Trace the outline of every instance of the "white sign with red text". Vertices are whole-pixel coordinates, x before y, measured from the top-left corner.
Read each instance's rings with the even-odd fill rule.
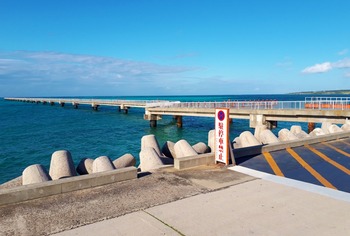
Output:
[[[226,164],[227,166],[229,163],[229,113],[229,109],[224,108],[216,109],[215,122],[215,158],[216,162],[221,162]]]

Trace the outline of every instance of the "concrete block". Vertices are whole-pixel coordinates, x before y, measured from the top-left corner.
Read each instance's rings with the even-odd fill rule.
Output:
[[[198,143],[192,146],[195,151],[199,154],[202,154],[207,153],[211,150],[210,149],[206,144],[202,142],[198,142]]]
[[[323,122],[322,121],[321,128],[323,130],[324,134],[329,134],[329,127],[333,124],[330,122],[325,122],[327,121]]]
[[[248,131],[245,131],[241,133],[239,137],[240,139],[241,147],[245,147],[256,146],[261,145],[261,142],[258,141],[252,133]]]
[[[153,148],[157,153],[160,157],[162,154],[160,150],[159,144],[155,136],[155,135],[150,134],[152,135],[146,135],[142,137],[141,142],[141,150],[142,150],[149,147]]]
[[[214,153],[215,147],[215,128],[214,130],[210,130],[208,133],[208,145],[210,148],[212,153],[213,151]]]
[[[215,154],[213,153],[205,153],[207,154],[203,154],[194,156],[179,158],[174,159],[174,168],[179,170],[184,169],[190,168],[203,165],[210,165],[215,164]]]
[[[115,168],[112,162],[109,157],[105,156],[101,156],[97,158],[96,158],[93,163],[92,169],[92,173],[96,173],[105,171],[109,171],[115,169]]]
[[[118,182],[137,178],[137,169],[134,167],[125,167],[127,168],[122,168],[118,170],[115,170],[92,174],[97,176],[91,176],[95,178],[91,178],[91,183],[92,187],[97,186],[99,186],[116,182]]]
[[[328,129],[329,133],[331,134],[341,132],[343,132],[343,130],[338,126],[334,124],[333,124],[329,126]]]
[[[172,158],[176,158],[175,148],[174,150],[175,143],[170,141],[166,141],[168,142],[165,142],[162,148],[162,153],[167,157]]]
[[[324,130],[320,128],[316,128],[311,132],[309,133],[310,137],[314,137],[322,135],[325,135],[324,131],[322,131]]]
[[[38,183],[49,181],[51,180],[51,178],[46,170],[43,166],[39,164],[35,164],[35,165],[28,166],[22,173],[22,184],[24,185]]]
[[[277,143],[281,141],[273,134],[271,130],[265,129],[267,130],[263,130],[260,134],[260,141],[264,144],[268,144]]]
[[[254,134],[255,138],[260,142],[262,142],[260,139],[260,135],[262,131],[267,130],[267,126],[265,125],[258,125],[255,127]]]
[[[67,177],[75,176],[77,175],[71,155],[69,151],[65,150],[61,150],[53,153],[51,159],[50,168],[49,173],[52,179],[53,180],[54,180]]]
[[[91,174],[92,172],[92,167],[94,160],[90,158],[83,158],[79,163],[76,170],[77,170],[77,171],[80,175]]]
[[[233,148],[235,149],[242,148],[242,146],[241,141],[239,137],[236,137],[233,141]]]
[[[278,137],[280,141],[289,141],[298,140],[298,138],[291,132],[287,129],[283,128],[285,129],[281,129],[278,133]]]
[[[346,123],[342,125],[341,128],[342,130],[346,131],[350,131],[350,123]]]
[[[113,161],[113,163],[116,169],[128,167],[137,165],[136,164],[136,160],[135,157],[131,154],[127,153],[129,154],[125,154],[122,156]]]
[[[157,152],[151,147],[146,147],[142,149],[139,155],[140,159],[140,167],[143,172],[152,170],[157,169],[162,166],[163,166],[163,163],[160,158]]]
[[[294,134],[298,139],[302,139],[305,138],[310,137],[310,135],[306,133],[306,132],[302,130],[301,126],[297,125],[292,125],[294,126],[291,126],[290,132]]]
[[[178,158],[180,158],[190,156],[194,156],[199,154],[193,149],[193,148],[186,140],[182,139],[175,143],[174,147],[177,159]]]

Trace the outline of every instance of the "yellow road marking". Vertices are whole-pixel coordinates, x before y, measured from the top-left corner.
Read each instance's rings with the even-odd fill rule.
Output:
[[[284,175],[273,158],[269,152],[263,152],[263,154],[268,163],[275,174],[275,175],[280,176],[284,176]]]
[[[323,177],[307,163],[293,150],[290,148],[286,148],[287,152],[295,159],[299,162],[300,166],[301,165],[311,174],[322,184],[326,187],[336,189],[332,184]]]
[[[342,154],[348,157],[350,157],[350,154],[332,145],[328,143],[323,142],[321,143],[329,147]]]
[[[305,145],[305,147],[306,147],[313,152],[323,159],[331,164],[337,168],[341,170],[347,174],[350,175],[350,170],[342,165],[338,163],[331,159],[321,152],[314,148],[309,145]]]
[[[341,141],[343,143],[348,144],[346,145],[350,145],[350,143],[344,140],[338,140]]]

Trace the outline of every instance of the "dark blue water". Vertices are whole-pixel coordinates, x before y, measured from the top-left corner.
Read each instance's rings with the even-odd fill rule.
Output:
[[[57,150],[70,150],[76,165],[83,158],[94,158],[104,155],[108,156],[113,160],[127,153],[131,153],[138,160],[141,139],[143,135],[155,134],[161,147],[167,140],[175,142],[181,139],[185,139],[192,145],[198,142],[207,142],[208,131],[214,128],[214,118],[183,117],[183,128],[177,128],[175,122],[171,116],[164,116],[158,123],[156,128],[150,128],[149,122],[143,119],[144,109],[131,108],[128,114],[119,111],[114,107],[100,107],[98,112],[92,110],[90,106],[79,105],[79,110],[68,104],[63,108],[57,104],[53,106],[48,105],[0,100],[0,184],[21,175],[23,170],[28,166],[34,164],[43,164],[48,170],[52,153]],[[157,99],[179,101],[211,101],[276,99],[280,101],[295,101],[304,100],[304,96],[298,95],[227,95],[223,96],[177,96],[161,97],[101,97],[108,99],[134,99],[141,100],[145,99],[152,100]],[[254,131],[249,126],[249,121],[235,119],[231,126],[230,135],[232,140],[245,130]],[[275,132],[282,128],[289,127],[295,123],[279,122]],[[307,131],[307,124],[303,124],[303,129]]]

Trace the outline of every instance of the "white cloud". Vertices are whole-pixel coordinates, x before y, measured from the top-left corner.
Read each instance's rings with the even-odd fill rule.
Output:
[[[345,59],[337,61],[338,62],[333,63],[333,67],[336,68],[350,68],[350,60],[349,58],[345,58]]]
[[[329,62],[323,62],[325,63],[318,64],[308,67],[303,70],[302,69],[302,73],[310,74],[311,73],[323,73],[328,71],[332,69],[332,64]]]
[[[336,62],[326,62],[319,64],[314,65],[306,68],[302,70],[302,73],[308,74],[317,73],[324,73],[329,71],[333,69],[343,69],[350,68],[350,60],[349,58],[345,58]]]
[[[153,63],[126,60],[109,57],[104,57],[85,55],[69,54],[54,52],[44,52],[16,51],[8,53],[0,53],[0,83],[10,84],[26,90],[30,87],[39,90],[39,94],[43,89],[47,89],[46,93],[53,89],[57,93],[68,94],[70,90],[75,92],[78,90],[82,91],[86,90],[99,89],[99,93],[105,91],[108,93],[116,93],[123,92],[123,94],[138,94],[138,92],[145,92],[148,88],[151,95],[152,89],[163,83],[163,81],[167,81],[166,87],[176,86],[176,78],[187,72],[197,70],[197,68],[161,65]]]

